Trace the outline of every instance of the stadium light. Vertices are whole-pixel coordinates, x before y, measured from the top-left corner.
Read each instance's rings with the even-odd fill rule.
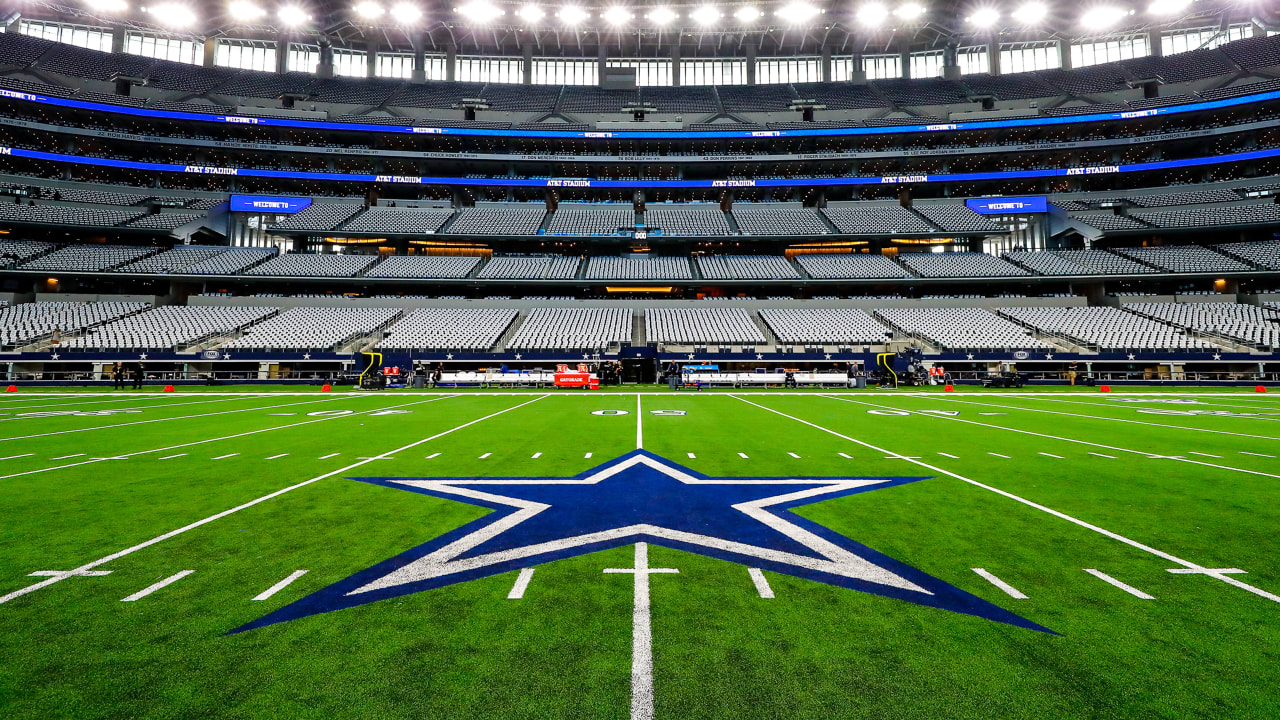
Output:
[[[627,8],[619,6],[613,6],[604,10],[601,14],[601,18],[605,20],[609,25],[619,26],[623,25],[633,18],[633,15]]]
[[[822,12],[819,8],[806,2],[792,2],[782,7],[776,11],[776,16],[786,22],[793,24],[798,24],[809,20]]]
[[[1153,0],[1148,7],[1148,12],[1158,15],[1173,15],[1182,12],[1191,6],[1194,0]]]
[[[268,12],[256,3],[249,0],[235,0],[228,5],[228,13],[234,19],[240,21],[252,21],[262,19]]]
[[[690,14],[690,19],[700,25],[710,25],[715,23],[722,15],[715,6],[709,5],[702,5],[693,10]]]
[[[529,3],[522,6],[517,12],[517,16],[529,23],[537,23],[545,17],[545,11],[538,5],[533,3]]]
[[[197,20],[197,16],[192,8],[184,4],[169,2],[143,8],[143,10],[152,16],[158,24],[174,28],[185,28],[195,24]]]
[[[1019,23],[1026,26],[1038,24],[1046,18],[1048,14],[1048,10],[1047,6],[1040,2],[1028,2],[1023,4],[1013,11],[1012,16]]]
[[[999,22],[1001,15],[999,10],[993,7],[984,7],[975,9],[973,13],[968,16],[967,21],[976,26],[982,28],[987,28],[995,26]]]
[[[880,26],[886,20],[889,15],[888,9],[883,5],[877,2],[870,2],[862,5],[855,11],[855,17],[859,24],[865,27],[872,28]]]
[[[279,8],[277,13],[277,17],[282,24],[288,26],[298,26],[308,21],[310,17],[306,10],[299,6],[293,6],[287,5]]]
[[[399,2],[391,7],[390,14],[394,21],[402,25],[410,25],[419,21],[423,15],[422,11],[416,4],[409,2]]]
[[[925,14],[925,8],[922,4],[915,2],[907,2],[898,6],[894,11],[894,15],[900,19],[907,21],[916,20]]]
[[[467,20],[478,23],[486,23],[496,19],[505,13],[502,9],[484,0],[476,0],[464,6],[454,8],[456,13],[457,12]]]
[[[368,20],[373,20],[383,15],[385,11],[381,5],[370,0],[366,0],[356,4],[353,9],[358,17]]]
[[[1115,25],[1134,12],[1117,6],[1101,5],[1087,9],[1080,18],[1081,25],[1088,29],[1105,29]]]
[[[556,14],[564,24],[572,26],[585,21],[590,17],[589,13],[577,6],[569,5],[561,8]]]
[[[647,13],[646,18],[657,25],[666,25],[678,19],[679,15],[673,10],[666,6],[659,6]]]
[[[752,6],[743,6],[734,11],[734,17],[742,23],[751,23],[762,17],[763,13],[757,8]]]

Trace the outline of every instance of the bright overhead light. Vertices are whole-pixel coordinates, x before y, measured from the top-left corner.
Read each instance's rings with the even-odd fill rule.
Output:
[[[557,14],[562,22],[568,25],[576,25],[590,18],[590,14],[580,7],[570,5],[562,7]]]
[[[776,16],[785,22],[792,23],[802,23],[820,14],[821,10],[815,6],[805,2],[791,2],[776,11]]]
[[[267,14],[266,10],[254,2],[247,0],[235,0],[229,3],[228,8],[229,15],[235,20],[244,21],[251,21],[261,19]],[[100,3],[96,3],[95,6],[100,5]]]
[[[657,25],[666,25],[676,20],[679,16],[675,11],[668,7],[664,6],[659,6],[647,13],[646,18]]]
[[[1172,15],[1183,11],[1190,7],[1194,0],[1153,0],[1150,4],[1148,10],[1150,13],[1160,15]]]
[[[633,18],[633,14],[624,7],[617,6],[613,6],[608,8],[601,13],[601,17],[608,23],[612,25],[623,25]]]
[[[1093,7],[1085,11],[1081,18],[1081,25],[1088,29],[1104,29],[1115,25],[1133,12],[1120,7],[1102,5]]]
[[[866,27],[877,27],[888,17],[889,13],[885,6],[877,2],[870,2],[862,5],[856,10],[855,15],[858,23]]]
[[[356,14],[363,19],[372,20],[382,16],[385,12],[381,5],[370,0],[357,3],[353,8]]]
[[[755,7],[751,6],[743,6],[734,11],[734,17],[738,20],[744,23],[750,23],[762,17],[763,13]]]
[[[409,25],[415,23],[421,19],[423,14],[421,9],[415,4],[411,2],[399,2],[392,6],[389,12],[393,20],[398,23],[404,25]]]
[[[1040,2],[1027,2],[1017,8],[1012,14],[1014,20],[1023,25],[1033,25],[1037,24],[1046,18],[1048,14],[1048,10],[1047,6]]]
[[[310,17],[306,10],[302,7],[285,5],[280,7],[277,13],[277,17],[281,23],[287,26],[295,26],[300,25],[308,21]]]
[[[124,0],[92,0],[85,3],[91,5],[93,9],[105,12],[123,12],[129,9],[129,4]]]
[[[517,16],[526,21],[532,23],[536,23],[545,17],[545,11],[537,4],[530,3],[522,6],[517,12]]]
[[[900,19],[910,21],[920,18],[925,12],[925,8],[922,4],[915,2],[907,2],[895,8],[894,15]]]
[[[480,23],[484,23],[489,22],[503,15],[504,11],[500,8],[484,0],[475,0],[475,1],[461,7],[455,8],[455,12],[457,12],[469,21]]]
[[[986,28],[995,26],[1000,20],[1001,16],[999,10],[993,7],[982,7],[975,10],[967,19],[970,23],[978,27]]]
[[[690,19],[700,25],[710,25],[715,23],[722,15],[715,6],[707,5],[702,5],[693,10],[690,14]]]
[[[196,24],[197,18],[192,8],[186,5],[178,3],[162,3],[157,5],[144,8],[159,24],[175,28],[184,28]]]

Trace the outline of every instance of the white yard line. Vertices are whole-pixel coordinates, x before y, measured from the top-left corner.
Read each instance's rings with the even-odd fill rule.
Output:
[[[234,457],[239,455],[239,453],[230,453],[226,454],[212,458],[214,460],[220,460],[229,458]]]
[[[84,402],[78,402],[74,401],[25,406],[0,405],[0,409],[7,411],[21,411],[45,408],[77,409],[82,406],[113,403],[134,402],[140,399],[135,397],[107,399]],[[201,402],[226,402],[242,398],[222,398],[215,400],[202,400],[190,403],[182,402],[174,402],[171,397],[154,397],[157,401],[166,400],[155,405],[137,406],[126,408],[122,408],[118,410],[140,409],[197,404]],[[266,397],[260,394],[252,397]],[[9,418],[13,419],[27,419],[25,418]]]
[[[1023,593],[983,568],[971,568],[975,573],[982,577],[1014,599],[1026,599],[1029,597]]]
[[[1155,600],[1153,596],[1137,589],[1118,580],[1111,576],[1096,569],[1084,569],[1084,571],[1136,597],[1146,600]]]
[[[915,464],[1010,499],[1059,518],[1184,567],[1204,571],[1204,566],[1180,558],[1030,500],[919,460],[911,460]],[[881,452],[889,452],[884,449],[808,421],[738,397],[729,395],[735,399],[766,411],[792,420],[856,444]],[[1280,596],[1242,582],[1223,574],[1205,573],[1215,578],[1264,598],[1280,603]],[[961,419],[954,417],[922,413],[919,415],[946,421],[955,421],[1037,435],[1041,434]],[[823,397],[866,405],[870,404],[824,395]],[[1065,438],[1056,439],[1085,444],[1093,444]],[[1125,452],[1139,452],[1121,449]]]
[[[303,569],[296,571],[270,587],[258,595],[252,598],[253,601],[263,601],[268,599],[293,582],[307,573],[308,570]]]
[[[517,578],[507,596],[507,599],[512,600],[522,599],[526,591],[530,581],[535,571],[535,568],[524,568],[520,570]]]
[[[320,481],[349,471],[372,461],[364,460],[286,487],[229,509],[194,522],[85,564],[63,575],[51,577],[44,581],[14,591],[0,597],[0,604],[4,603],[53,584],[82,571],[91,570],[120,558],[177,536],[243,510]],[[546,398],[548,395],[541,395],[525,402],[479,418],[382,454],[382,456],[392,456],[396,454],[522,407]],[[441,396],[418,402],[431,402],[457,396]],[[315,421],[335,419],[352,415],[321,418]]]
[[[638,393],[636,396],[636,449],[643,449],[643,432],[642,419],[643,417],[641,401],[641,397]]]
[[[801,459],[801,456],[793,452],[787,452],[787,456],[788,455],[793,458],[797,459]]]
[[[339,456],[341,454],[339,453],[331,453],[324,456],[321,456],[319,459],[323,460],[328,459]]]
[[[180,453],[172,455],[157,458],[160,460],[164,460],[173,459],[186,456],[188,453]]]
[[[841,457],[847,459],[853,459],[853,457],[847,454],[842,452],[838,452],[837,454]]]
[[[29,457],[34,455],[34,453],[26,453],[24,454],[14,455],[10,456],[0,457],[0,461],[7,460],[16,459],[25,457]]]
[[[193,570],[183,570],[171,576],[141,590],[122,599],[121,602],[134,602],[187,576],[195,572]]]
[[[1088,454],[1099,457],[1110,459],[1116,459],[1115,456],[1089,451]]]
[[[1280,440],[1280,437],[1257,435],[1252,434],[1168,424],[1067,412],[1019,406],[995,405],[991,403],[963,400],[951,397],[944,398],[933,398],[946,402],[1001,408],[1029,412],[1081,418],[1088,419],[1173,429],[1266,440]],[[835,396],[828,396],[834,399],[846,399]]]
[[[1011,457],[1007,455],[1005,455],[998,453],[993,452],[989,452],[986,454],[1006,459],[1011,459]]]
[[[948,453],[942,452],[938,452],[939,455],[953,459],[959,459],[959,457]]]
[[[429,460],[439,456],[442,453],[438,452],[437,452],[430,455],[425,458]]]
[[[267,456],[266,460],[273,460],[288,456],[290,453],[283,453],[268,457]]]
[[[81,457],[85,455],[85,453],[77,453],[75,454],[67,455],[56,457],[51,458],[51,460],[60,460],[69,459],[77,457]]]
[[[487,452],[481,455],[480,455],[478,459],[486,459],[492,455],[492,453],[491,452]]]
[[[385,408],[377,408],[360,411],[355,411],[348,415],[328,415],[308,420],[249,431],[241,433],[178,444],[148,450],[129,453],[111,458],[91,458],[79,462],[9,474],[0,476],[0,480],[27,475],[43,473],[85,465],[109,459],[124,459],[135,456],[156,453],[242,437],[296,427],[313,423],[365,415],[385,409],[392,409],[441,400],[453,396],[445,396],[396,405]],[[289,454],[285,453],[275,457],[282,457]]]
[[[748,572],[757,592],[762,599],[774,599],[775,595],[761,569],[757,568],[748,568]]]
[[[740,458],[745,459],[749,459],[749,456],[742,452],[738,452],[737,454]]]
[[[333,401],[342,398],[333,397],[316,400],[277,405],[247,408],[192,415],[142,420],[111,425],[105,425],[11,437],[0,437],[0,442],[29,439],[43,437],[76,433],[153,423],[202,418],[256,411],[283,407]]]
[[[654,716],[654,692],[650,598],[650,574],[678,573],[678,569],[664,568],[650,568],[648,562],[648,543],[640,542],[635,544],[634,568],[607,568],[603,572],[607,574],[615,573],[634,574],[633,615],[633,657],[631,678],[632,692],[630,716],[632,720],[651,720]]]
[[[542,453],[543,452],[535,452],[531,457],[531,459],[537,459],[541,457]]]
[[[1064,459],[1063,456],[1053,454],[1044,452],[1038,452],[1038,454],[1044,456],[1056,459]]]

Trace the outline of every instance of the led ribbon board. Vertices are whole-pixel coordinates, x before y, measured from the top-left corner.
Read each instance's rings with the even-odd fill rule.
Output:
[[[1032,197],[997,198],[988,198],[968,199],[964,202],[968,208],[974,212],[983,215],[1017,215],[1043,213],[1048,212],[1048,202],[1045,196],[1034,196]]]
[[[280,127],[351,132],[374,132],[400,134],[579,139],[727,139],[793,137],[853,136],[962,131],[1008,128],[1044,127],[1083,123],[1143,118],[1217,109],[1280,99],[1280,90],[1232,98],[1141,110],[1049,117],[881,127],[823,128],[796,130],[722,131],[582,131],[526,130],[378,125],[359,123],[299,120],[161,110],[48,96],[0,88],[0,97],[60,107],[149,118],[268,127]]]
[[[230,211],[235,212],[243,212],[277,214],[294,214],[308,208],[312,203],[312,199],[306,198],[232,194],[230,200]]]
[[[1205,157],[1115,165],[1015,171],[881,176],[866,177],[793,179],[775,178],[752,180],[637,180],[483,178],[382,175],[354,173],[296,171],[185,165],[81,156],[0,146],[0,156],[20,157],[55,162],[148,171],[264,178],[344,182],[503,187],[569,187],[614,189],[665,188],[794,187],[829,187],[890,184],[894,185],[1065,177],[1138,172],[1192,167],[1280,157],[1280,148],[1275,148]]]

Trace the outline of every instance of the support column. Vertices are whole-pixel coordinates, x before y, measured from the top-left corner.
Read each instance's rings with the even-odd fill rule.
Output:
[[[1146,33],[1148,52],[1150,56],[1159,58],[1163,56],[1162,35],[1160,30],[1150,31]]]
[[[671,83],[673,87],[681,86],[681,53],[678,41],[671,46],[671,61],[672,65],[671,76]]]
[[[756,47],[752,44],[745,45],[746,80],[748,85],[756,85]]]
[[[216,63],[216,59],[217,39],[213,37],[208,37],[203,43],[203,54],[202,65],[206,67],[213,67]]]
[[[910,51],[904,48],[899,54],[901,75],[903,79],[911,79],[912,75],[911,70],[910,55]]]
[[[276,48],[275,69],[277,73],[283,73],[288,71],[288,62],[291,39],[287,33],[282,32],[277,35],[276,44]]]
[[[446,60],[445,64],[446,80],[452,82],[456,80],[457,52],[457,46],[452,44],[446,45]]]
[[[120,25],[112,29],[111,36],[111,52],[116,53],[121,53],[125,52],[126,36],[126,29]]]
[[[413,66],[411,76],[411,83],[425,83],[426,79],[425,33],[420,31],[411,35],[411,43],[413,51]]]
[[[602,42],[598,47],[597,61],[598,71],[597,69],[598,85],[602,85],[607,74],[606,70],[607,64],[608,47]]]
[[[999,76],[1002,72],[1000,61],[999,42],[992,41],[986,44],[989,61],[989,73],[994,76]]]
[[[326,79],[333,77],[333,50],[330,42],[326,39],[322,38],[319,45],[319,63],[317,67],[316,74],[318,78]]]
[[[859,52],[854,52],[851,57],[851,67],[850,80],[852,84],[859,85],[865,85],[867,82],[867,74],[865,69],[863,53]]]
[[[366,44],[366,76],[369,78],[377,77],[377,65],[379,45],[377,39],[369,39]]]
[[[960,79],[961,74],[961,70],[958,63],[958,46],[953,42],[949,42],[944,46],[943,53],[942,78],[955,81]]]
[[[533,48],[532,44],[526,44],[523,49],[522,60],[522,81],[524,85],[532,85],[533,63]]]
[[[1069,40],[1063,39],[1058,39],[1058,50],[1060,58],[1060,65],[1061,69],[1068,70],[1072,69],[1072,59],[1070,49],[1070,44]]]
[[[821,60],[820,73],[821,81],[825,83],[832,83],[832,48],[829,46],[823,46],[821,50]]]

